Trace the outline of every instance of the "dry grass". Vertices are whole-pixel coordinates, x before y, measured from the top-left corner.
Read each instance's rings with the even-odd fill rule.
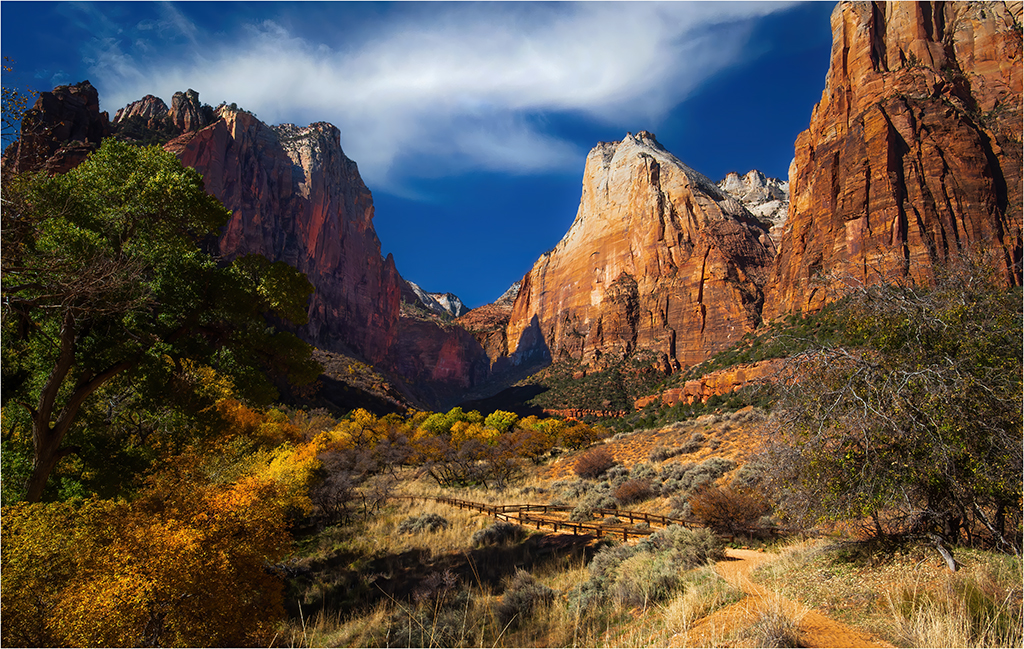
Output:
[[[1019,558],[992,556],[986,561],[971,561],[956,573],[947,573],[929,583],[917,578],[909,578],[885,591],[886,607],[893,620],[893,634],[898,644],[913,647],[1020,647],[1024,641],[1022,626],[1024,622],[1021,597],[1021,564]]]
[[[715,610],[737,601],[743,597],[742,590],[720,578],[711,566],[696,570],[690,586],[668,603],[664,608],[665,628],[672,634],[687,633],[697,621],[707,616]]]
[[[940,557],[927,549],[909,551],[873,563],[844,560],[827,541],[811,541],[786,547],[778,558],[754,572],[753,580],[765,589],[764,597],[742,599],[743,616],[730,618],[731,606],[743,597],[738,585],[727,583],[708,567],[688,572],[684,587],[660,603],[634,606],[610,599],[602,605],[585,605],[572,593],[591,576],[585,560],[578,554],[551,557],[528,568],[537,582],[555,591],[555,596],[506,627],[498,622],[496,612],[503,598],[503,584],[468,574],[449,592],[440,597],[387,599],[376,591],[380,601],[353,613],[328,612],[290,621],[276,642],[293,646],[364,646],[410,642],[423,646],[671,646],[686,642],[704,646],[792,646],[800,644],[801,608],[783,607],[780,600],[788,599],[902,646],[1021,646],[1021,563],[1013,558],[958,550],[956,556],[965,566],[956,576],[944,570]],[[413,551],[439,565],[470,558],[473,534],[495,522],[488,516],[424,500],[395,500],[374,517],[343,529],[325,532],[304,548],[305,555],[368,557],[392,556]],[[695,430],[703,433],[706,445],[695,453],[675,456],[665,462],[694,461],[713,455],[741,459],[748,449],[746,429],[754,424],[736,416],[712,417],[617,439],[615,457],[626,464],[647,461],[651,448],[691,439]],[[520,486],[500,491],[481,489],[440,490],[429,477],[404,480],[399,493],[416,496],[453,495],[466,500],[496,504],[548,502],[552,494],[546,480],[558,473],[544,466]],[[412,515],[437,514],[452,523],[445,531],[397,534],[398,523]],[[630,507],[665,514],[666,498],[653,498]],[[571,467],[574,458],[566,455],[561,461]]]
[[[899,646],[1021,647],[1023,625],[1021,560],[1015,557],[966,549],[956,550],[956,558],[963,566],[956,574],[946,570],[942,559],[929,547],[912,547],[887,557],[875,557],[870,560],[851,560],[843,547],[823,541],[813,541],[791,546],[779,559],[758,569],[755,574],[758,581],[848,624],[861,627]]]
[[[757,609],[754,613],[752,622],[737,632],[738,646],[751,647],[801,647],[805,645],[801,638],[800,623],[806,613],[806,609],[794,611],[793,606],[787,606],[781,597],[774,595],[759,599]]]

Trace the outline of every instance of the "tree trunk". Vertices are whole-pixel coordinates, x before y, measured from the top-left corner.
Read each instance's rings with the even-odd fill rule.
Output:
[[[952,554],[945,546],[941,537],[931,533],[929,536],[933,542],[937,550],[946,562],[946,564],[950,571],[955,572],[959,569],[959,565],[955,560]]]
[[[50,474],[55,466],[59,457],[56,456],[56,449],[40,453],[37,448],[33,462],[32,472],[26,483],[26,500],[33,503],[40,501]]]

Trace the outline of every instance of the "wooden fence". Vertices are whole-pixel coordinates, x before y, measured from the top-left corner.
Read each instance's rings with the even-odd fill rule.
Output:
[[[495,505],[439,496],[399,496],[399,498],[414,500],[430,500],[458,508],[476,511],[487,514],[499,520],[511,522],[526,526],[534,526],[539,530],[549,527],[554,531],[571,531],[574,535],[587,534],[620,537],[625,541],[632,537],[645,537],[656,531],[651,525],[666,526],[675,524],[691,528],[704,527],[698,522],[649,513],[614,509],[595,509],[594,514],[616,517],[629,520],[628,524],[611,524],[595,521],[573,521],[546,516],[552,513],[562,513],[572,511],[573,507],[561,505],[541,504],[525,504]],[[634,524],[639,521],[646,523],[644,527],[638,527]]]

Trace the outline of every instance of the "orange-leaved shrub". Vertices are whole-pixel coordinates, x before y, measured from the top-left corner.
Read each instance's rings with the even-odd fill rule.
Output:
[[[584,478],[597,478],[615,464],[614,456],[605,448],[598,447],[584,453],[577,460],[574,469],[576,474]]]
[[[626,505],[643,501],[651,498],[654,494],[650,481],[641,479],[629,479],[617,487],[613,493],[614,496],[621,504]]]
[[[760,518],[770,511],[770,506],[764,498],[754,493],[740,492],[730,489],[707,484],[690,497],[689,502],[692,515],[713,530],[733,533],[750,529],[755,527]]]

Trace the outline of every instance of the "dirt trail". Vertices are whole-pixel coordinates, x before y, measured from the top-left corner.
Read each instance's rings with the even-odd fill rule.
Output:
[[[671,639],[670,646],[677,647],[699,646],[714,646],[732,632],[749,626],[761,611],[782,611],[798,623],[801,646],[821,648],[846,647],[893,647],[865,633],[828,618],[796,602],[781,597],[764,589],[751,581],[749,575],[759,565],[776,555],[751,550],[727,549],[727,559],[716,564],[716,569],[725,580],[741,588],[747,594],[741,601],[721,609],[698,621],[686,632],[678,634]]]

